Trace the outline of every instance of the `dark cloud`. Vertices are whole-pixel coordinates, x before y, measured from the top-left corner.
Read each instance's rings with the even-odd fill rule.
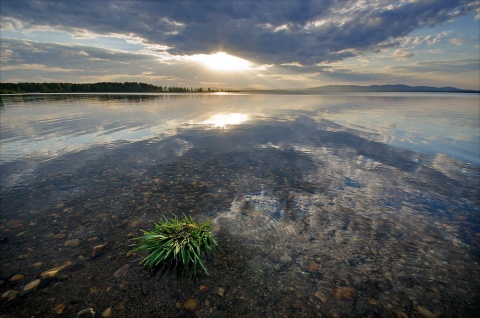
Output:
[[[2,0],[1,7],[2,17],[19,20],[24,26],[48,26],[72,32],[82,29],[99,34],[117,33],[140,37],[149,43],[170,46],[169,53],[176,54],[208,53],[222,50],[259,63],[281,63],[298,62],[306,65],[315,63],[341,60],[361,52],[374,51],[387,42],[394,43],[394,39],[400,38],[421,27],[436,25],[463,14],[471,12],[479,7],[479,1],[455,0],[444,1],[428,0],[409,2],[360,2],[356,0],[341,1],[325,0],[284,1],[280,0],[263,1],[259,0],[221,1],[57,1]]]

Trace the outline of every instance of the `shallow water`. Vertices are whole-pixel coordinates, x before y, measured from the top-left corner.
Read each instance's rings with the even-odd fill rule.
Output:
[[[478,94],[357,94],[335,95],[189,94],[139,95],[2,95],[1,114],[1,201],[0,229],[2,313],[8,316],[56,316],[55,310],[71,316],[86,308],[93,308],[100,317],[104,310],[112,306],[112,316],[140,317],[229,316],[306,317],[422,317],[428,315],[452,317],[475,317],[479,311],[480,201],[479,189],[480,143]],[[195,284],[168,276],[152,276],[138,265],[141,255],[130,255],[132,240],[164,215],[184,213],[200,220],[212,219],[223,253],[208,262],[210,276],[203,275]],[[25,285],[41,277],[41,273],[65,262],[73,263],[57,277],[40,281],[40,286],[30,292],[22,292]],[[127,263],[131,268],[118,280],[112,274]],[[182,307],[189,298],[197,302],[194,312]],[[93,247],[108,243],[101,255],[92,256]]]

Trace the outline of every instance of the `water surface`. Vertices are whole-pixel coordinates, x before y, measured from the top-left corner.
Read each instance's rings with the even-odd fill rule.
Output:
[[[437,316],[475,316],[479,309],[479,184],[480,146],[478,95],[462,94],[355,94],[333,95],[198,94],[125,94],[41,95],[2,96],[1,115],[1,292],[19,291],[15,299],[1,303],[1,311],[8,315],[53,315],[52,310],[62,304],[68,316],[90,306],[100,313],[110,306],[115,315],[133,317],[157,316],[180,317],[191,313],[181,306],[188,298],[197,300],[196,316],[208,317],[245,316],[289,317],[348,316],[421,316],[427,310]],[[203,275],[197,283],[176,282],[175,277],[151,275],[138,265],[141,255],[130,255],[132,239],[164,215],[184,213],[200,220],[212,219],[223,253],[208,263],[210,276]],[[68,261],[74,265],[53,281],[42,279],[40,288],[29,293],[20,291],[44,271]],[[132,267],[119,281],[113,277],[113,273],[127,263]],[[108,243],[106,253],[92,257],[93,246]],[[204,293],[199,291],[200,284],[210,288]],[[11,281],[15,274],[23,275],[22,279]]]

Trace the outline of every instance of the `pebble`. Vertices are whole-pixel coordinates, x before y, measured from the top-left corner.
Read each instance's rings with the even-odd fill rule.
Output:
[[[192,299],[188,299],[183,305],[183,306],[185,309],[194,312],[198,305],[198,302],[196,300]]]
[[[356,297],[356,292],[354,288],[347,286],[334,290],[332,293],[332,296],[337,300],[350,300]]]
[[[221,287],[219,287],[217,293],[219,296],[223,297],[225,293],[225,289]]]
[[[65,262],[65,263],[61,265],[50,269],[46,271],[45,271],[40,275],[42,279],[54,278],[58,276],[60,272],[68,268],[72,265],[72,262]]]
[[[106,309],[102,312],[102,317],[107,318],[111,316],[112,312],[112,307],[110,307]]]
[[[26,291],[30,291],[36,289],[39,285],[41,280],[39,279],[37,279],[33,281],[26,285],[23,290]]]
[[[424,317],[427,318],[436,318],[437,316],[432,312],[428,309],[424,307],[420,306],[417,306],[416,310]]]
[[[202,293],[206,293],[209,289],[209,287],[204,285],[201,285],[199,288],[199,292]]]
[[[6,223],[7,227],[12,228],[16,228],[21,227],[23,226],[23,222],[21,220],[15,219],[11,219],[13,220],[10,220]]]
[[[402,311],[396,311],[395,314],[396,317],[399,318],[408,318],[408,315]]]
[[[34,263],[30,266],[35,267],[37,268],[42,266],[43,264],[43,262],[36,262]]]
[[[322,303],[326,303],[327,301],[326,296],[322,293],[318,291],[315,293],[315,297],[319,299]]]
[[[67,240],[64,244],[65,247],[76,247],[80,244],[80,240],[79,239],[76,239],[72,240]]]
[[[279,260],[281,262],[279,263],[286,264],[287,264],[291,262],[292,261],[292,257],[286,254],[282,256],[281,256]]]
[[[292,308],[296,309],[300,309],[302,308],[302,304],[297,302],[295,303],[294,303],[290,306],[292,306]]]
[[[123,266],[119,269],[113,274],[116,279],[119,280],[125,273],[130,267],[130,264],[127,264]]]
[[[52,238],[57,239],[61,239],[65,237],[66,235],[63,233],[58,233],[54,235],[53,234]]]
[[[14,290],[9,290],[2,294],[2,299],[8,301],[8,302],[13,300],[17,297],[18,291]]]
[[[20,280],[24,279],[24,275],[22,274],[16,274],[10,278],[9,281],[14,282],[16,282]]]
[[[62,314],[65,309],[65,305],[64,304],[60,304],[56,306],[54,306],[56,307],[52,310],[58,315]]]
[[[92,257],[96,257],[105,254],[108,249],[108,243],[104,243],[104,244],[97,245],[93,247],[91,255]]]
[[[75,317],[78,318],[93,318],[95,315],[95,310],[92,308],[86,308],[88,309],[84,309],[78,312]]]
[[[317,271],[319,270],[319,266],[317,262],[313,260],[312,260],[309,265],[309,270],[313,271]]]

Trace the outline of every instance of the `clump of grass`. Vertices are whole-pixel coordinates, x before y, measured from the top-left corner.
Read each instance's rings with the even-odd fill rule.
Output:
[[[153,231],[144,231],[144,235],[136,238],[137,246],[132,252],[144,251],[148,252],[147,256],[142,259],[141,263],[151,270],[162,270],[164,274],[167,271],[176,271],[178,279],[185,273],[192,280],[198,278],[200,268],[208,275],[208,271],[201,259],[204,256],[215,255],[218,251],[218,244],[216,239],[211,230],[210,221],[198,224],[190,217],[185,216],[180,219],[175,216],[170,219],[164,218],[160,223],[156,223]]]

